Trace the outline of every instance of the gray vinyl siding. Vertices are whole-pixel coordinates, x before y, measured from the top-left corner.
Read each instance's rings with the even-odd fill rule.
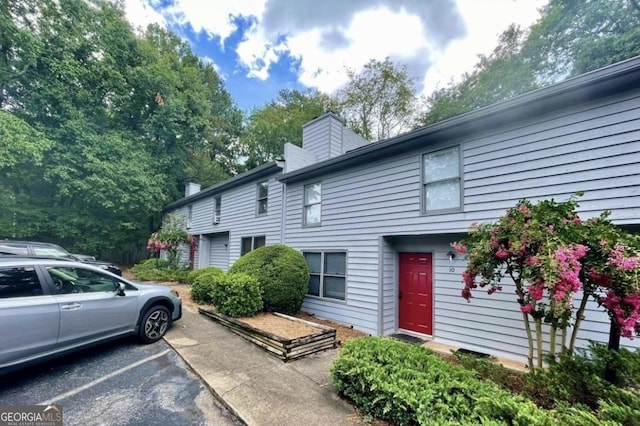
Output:
[[[396,259],[397,255],[390,241],[385,238],[382,242],[382,308],[382,334],[387,335],[395,332],[397,328],[397,287],[396,283],[398,275]]]
[[[342,121],[332,114],[328,114],[318,118],[311,122],[304,125],[303,130],[303,148],[316,156],[317,161],[323,161],[337,156],[344,153],[342,146],[342,130],[344,126]]]
[[[192,220],[192,225],[188,232],[192,235],[204,235],[220,233],[228,233],[227,261],[220,260],[219,266],[226,270],[240,255],[240,242],[242,237],[262,235],[266,236],[266,244],[271,245],[279,243],[281,239],[282,195],[282,188],[283,184],[275,179],[280,174],[275,174],[268,178],[269,189],[267,214],[257,215],[256,204],[257,184],[267,179],[258,179],[254,181],[222,193],[222,202],[221,217],[218,224],[213,224],[214,206],[214,196],[204,198],[193,203]],[[222,255],[222,248],[212,240],[210,262],[215,254]],[[187,210],[186,206],[175,210],[186,214]],[[218,264],[210,263],[214,266]]]
[[[379,237],[391,235],[428,235],[464,233],[473,222],[494,221],[521,198],[565,200],[577,191],[586,191],[580,202],[580,214],[586,218],[610,209],[614,221],[620,224],[639,224],[640,218],[640,92],[636,90],[621,97],[605,99],[500,128],[493,128],[466,138],[434,144],[425,139],[424,148],[375,162],[358,166],[305,181],[289,184],[286,218],[286,243],[300,249],[318,249],[347,250],[348,256],[347,301],[342,303],[307,297],[302,308],[322,316],[350,324],[374,335],[380,327],[378,308],[382,309],[383,333],[389,333],[393,302],[389,301],[388,253],[383,253],[384,269],[382,281],[379,276],[380,248]],[[442,246],[434,253],[435,283],[435,305],[434,340],[495,354],[509,354],[514,358],[526,357],[527,342],[521,324],[522,316],[509,289],[491,296],[479,292],[469,304],[460,296],[463,259],[455,259],[455,273],[449,272],[448,247]],[[463,208],[461,212],[425,215],[421,211],[421,158],[424,153],[454,145],[460,145],[463,165]],[[301,226],[303,185],[318,181],[322,183],[322,224],[316,228]],[[580,336],[580,343],[584,344],[588,338],[606,339],[607,317],[589,315]],[[378,284],[383,281],[383,306],[378,306]],[[638,342],[623,339],[623,345],[638,346]]]

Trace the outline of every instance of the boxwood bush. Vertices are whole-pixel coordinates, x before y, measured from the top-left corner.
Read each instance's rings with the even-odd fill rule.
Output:
[[[237,260],[228,271],[232,273],[245,273],[255,278],[260,286],[265,310],[285,313],[291,315],[299,311],[308,288],[309,273],[305,259],[298,251],[285,245],[273,245],[259,248],[248,253]]]
[[[242,273],[227,273],[213,276],[213,284],[209,295],[218,312],[233,317],[237,317],[252,316],[262,309],[263,305],[260,288],[258,281],[250,275]]]
[[[191,271],[187,268],[171,268],[168,261],[161,259],[152,258],[143,261],[135,265],[131,268],[130,272],[134,274],[137,280],[146,281],[177,281],[181,283],[186,283],[188,274]]]
[[[604,415],[599,418],[585,407],[575,407],[562,403],[552,410],[546,410],[537,406],[530,400],[512,394],[497,384],[477,379],[474,372],[449,363],[427,349],[385,338],[367,337],[346,342],[331,370],[333,382],[340,394],[348,398],[366,414],[400,425],[449,425],[472,424],[511,425],[585,425],[620,424]]]
[[[211,272],[215,274],[221,274],[223,273],[222,269],[212,266],[211,266],[203,268],[195,269],[190,272],[189,273],[187,277],[187,283],[192,284],[194,283],[197,278],[201,275],[206,274]]]
[[[212,290],[214,283],[216,277],[224,274],[223,271],[218,268],[213,268],[205,272],[200,274],[196,277],[191,285],[191,297],[196,303],[205,304],[211,304],[212,302],[210,294]]]

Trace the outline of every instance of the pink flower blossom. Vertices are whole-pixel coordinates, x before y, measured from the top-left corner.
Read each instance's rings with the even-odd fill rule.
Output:
[[[462,254],[466,254],[468,250],[467,246],[464,245],[457,242],[453,242],[455,243],[452,243],[452,247],[457,253]]]
[[[522,312],[526,314],[531,314],[529,313],[533,312],[533,307],[531,304],[527,304],[525,305],[521,305],[520,309],[521,309]]]
[[[524,260],[525,265],[532,266],[538,266],[540,265],[540,261],[538,257],[536,256],[529,256]]]
[[[495,253],[495,257],[500,260],[503,261],[509,258],[510,254],[506,251],[502,249],[500,249]]]
[[[472,296],[471,292],[467,287],[463,288],[461,292],[461,296],[468,301],[473,297]]]

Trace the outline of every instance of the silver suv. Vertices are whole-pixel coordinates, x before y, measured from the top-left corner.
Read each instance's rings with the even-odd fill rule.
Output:
[[[85,263],[51,259],[33,258],[18,256],[0,256],[0,373],[2,373],[104,341],[127,335],[137,335],[142,342],[151,343],[161,339],[173,322],[181,318],[181,299],[168,287],[157,285],[145,285],[131,282],[121,277]]]

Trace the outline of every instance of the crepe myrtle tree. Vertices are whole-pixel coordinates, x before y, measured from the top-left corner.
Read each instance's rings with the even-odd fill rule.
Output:
[[[611,223],[608,211],[584,222],[577,214],[577,198],[583,194],[579,193],[564,202],[545,200],[534,204],[527,200],[521,200],[495,223],[472,224],[467,237],[451,245],[458,253],[465,254],[468,264],[462,276],[463,283],[462,296],[470,302],[474,290],[485,289],[489,295],[503,289],[501,282],[505,277],[511,278],[515,286],[516,301],[519,305],[529,346],[528,361],[530,369],[542,367],[543,353],[555,357],[558,344],[562,351],[573,351],[588,300],[592,298],[608,313],[611,323],[609,349],[618,350],[620,336],[629,338],[640,333],[640,267],[639,263],[640,239]],[[549,325],[549,340],[546,350],[543,345],[543,324]],[[534,368],[534,349],[537,361]]]
[[[192,249],[197,249],[197,239],[193,236],[188,234],[185,229],[185,218],[180,215],[169,214],[163,224],[160,230],[152,234],[147,243],[147,250],[153,254],[157,259],[162,251],[166,251],[168,264],[170,269],[177,269],[180,267],[179,262],[181,254],[181,247],[186,244]]]

